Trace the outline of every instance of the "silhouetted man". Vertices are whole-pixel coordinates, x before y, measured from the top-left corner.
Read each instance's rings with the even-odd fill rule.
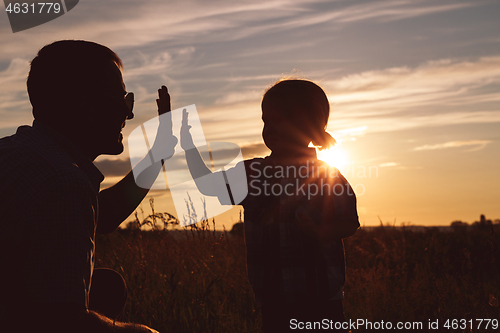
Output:
[[[131,172],[113,187],[99,191],[103,176],[92,162],[101,154],[119,155],[124,150],[121,131],[127,119],[133,119],[131,95],[125,100],[126,92],[121,73],[122,65],[120,58],[107,47],[87,41],[59,41],[43,47],[31,63],[27,86],[34,117],[33,126],[20,126],[14,135],[0,139],[0,266],[0,332],[157,332],[143,325],[115,322],[125,305],[126,291],[125,283],[119,274],[111,270],[94,270],[94,233],[108,233],[116,229],[124,219],[128,217],[149,191],[138,187]],[[161,161],[148,168],[151,184],[161,167]],[[167,89],[163,86],[159,93],[163,101],[170,103]],[[170,135],[167,145],[173,149],[177,140]],[[170,111],[170,106],[159,106],[159,110]]]

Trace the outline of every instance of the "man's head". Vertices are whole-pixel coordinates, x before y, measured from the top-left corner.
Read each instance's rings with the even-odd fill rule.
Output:
[[[94,158],[101,154],[120,154],[123,150],[121,131],[126,119],[130,119],[134,116],[127,108],[123,99],[126,93],[121,73],[122,63],[119,57],[111,50],[104,46],[93,42],[74,40],[63,40],[44,46],[32,61],[27,83],[28,93],[33,109],[34,118],[66,136],[74,143],[86,152],[89,157]]]

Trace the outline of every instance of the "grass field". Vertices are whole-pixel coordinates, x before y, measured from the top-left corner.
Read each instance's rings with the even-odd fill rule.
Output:
[[[498,227],[458,229],[448,233],[429,228],[422,232],[414,232],[404,228],[383,226],[370,231],[360,230],[353,236],[344,240],[346,256],[347,278],[344,303],[346,318],[395,323],[399,321],[422,322],[425,332],[429,320],[439,319],[442,324],[448,319],[498,319],[500,315],[499,301],[500,295],[500,233]],[[143,231],[137,230],[119,230],[111,234],[98,236],[96,242],[96,267],[108,267],[119,271],[127,282],[130,291],[124,320],[146,324],[162,332],[259,332],[261,324],[260,310],[254,303],[252,291],[246,277],[244,238],[214,231],[211,223],[205,223],[195,229]],[[432,330],[451,332],[492,332],[491,325],[489,330],[477,329],[478,322],[473,322],[473,329]]]

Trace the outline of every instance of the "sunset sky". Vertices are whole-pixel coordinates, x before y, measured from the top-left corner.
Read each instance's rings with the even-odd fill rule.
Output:
[[[360,223],[367,226],[379,224],[379,217],[384,222],[418,225],[448,225],[455,220],[474,222],[482,214],[491,219],[500,218],[500,2],[487,0],[441,1],[349,1],[176,1],[84,0],[65,15],[40,26],[13,34],[5,10],[0,15],[0,137],[13,134],[18,126],[33,122],[25,84],[30,61],[44,45],[59,39],[81,39],[94,41],[112,48],[123,59],[125,84],[136,96],[135,117],[124,130],[125,138],[134,128],[156,116],[156,90],[164,83],[170,90],[173,110],[195,103],[206,139],[211,142],[224,141],[239,144],[245,159],[270,154],[261,137],[262,125],[260,104],[265,88],[284,76],[293,75],[312,80],[324,88],[331,102],[331,115],[327,130],[339,141],[338,148],[344,155],[344,165],[338,165],[357,193]],[[123,155],[98,157],[96,164],[106,176],[103,187],[113,184],[130,169],[127,147]],[[174,212],[167,191],[152,191],[157,210]],[[215,219],[219,225],[228,228],[238,219],[238,207]],[[149,212],[148,201],[143,202],[145,213]],[[82,99],[91,97],[82,92]]]

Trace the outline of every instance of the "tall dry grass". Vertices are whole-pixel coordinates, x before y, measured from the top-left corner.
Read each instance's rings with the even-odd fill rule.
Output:
[[[345,240],[347,275],[344,306],[347,318],[377,321],[420,321],[426,324],[429,319],[452,319],[499,318],[498,299],[500,295],[499,274],[500,270],[499,235],[498,229],[492,230],[470,229],[446,233],[431,228],[424,232],[414,232],[409,229],[383,226],[371,231],[360,230],[353,236]],[[99,236],[96,241],[96,266],[113,268],[121,273],[127,282],[129,291],[125,320],[147,324],[162,332],[259,332],[261,324],[260,309],[255,305],[251,289],[246,276],[244,241],[242,237],[231,237],[228,233],[215,231],[212,223],[206,221],[195,226],[178,231],[156,228],[152,231],[120,230],[108,235]],[[174,221],[157,215],[155,223]],[[153,219],[150,215],[142,221]]]
[[[373,231],[360,230],[352,237],[345,240],[347,275],[345,307],[348,318],[365,318],[374,321],[423,321],[425,326],[429,319],[439,319],[442,324],[448,319],[500,319],[498,299],[500,295],[500,236],[498,227],[486,229],[471,228],[452,232],[441,232],[436,228],[427,228],[425,232],[414,232],[404,228],[380,227]],[[474,329],[473,333],[483,331]]]
[[[230,239],[227,233],[214,230],[214,222],[205,221],[193,226],[175,231],[166,229],[149,231],[133,230],[118,230],[111,234],[98,236],[96,240],[96,267],[110,267],[121,273],[127,282],[129,295],[125,312],[125,320],[146,324],[162,332],[257,332],[261,326],[260,313],[254,304],[252,291],[246,277],[246,261],[244,244],[242,237]]]

